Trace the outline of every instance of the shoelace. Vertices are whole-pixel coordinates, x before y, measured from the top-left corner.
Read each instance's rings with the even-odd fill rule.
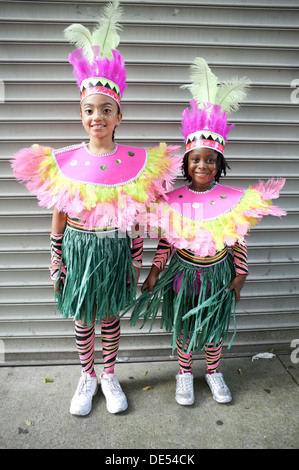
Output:
[[[81,383],[81,388],[80,386],[79,394],[90,393],[92,392],[91,388],[92,382],[91,384],[91,380],[89,380],[87,375],[85,374]]]
[[[109,377],[108,375],[108,382],[110,389],[111,392],[114,393],[119,393],[121,390],[120,384],[118,382],[116,378],[117,377]]]
[[[179,376],[178,383],[178,392],[186,392],[184,391],[190,392],[190,391],[192,384],[192,378],[191,374],[187,374],[185,377],[185,375]]]
[[[227,387],[223,380],[222,376],[216,375],[211,373],[210,378],[215,385],[224,390],[226,390]]]

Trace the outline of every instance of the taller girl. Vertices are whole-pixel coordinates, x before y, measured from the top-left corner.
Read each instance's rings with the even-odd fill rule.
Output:
[[[120,340],[120,326],[119,313],[134,299],[142,255],[142,236],[135,237],[131,248],[127,231],[138,222],[138,214],[158,196],[171,188],[172,181],[179,172],[180,158],[170,156],[174,150],[161,143],[159,148],[149,149],[118,145],[114,140],[114,131],[122,122],[121,99],[126,86],[126,72],[123,58],[116,48],[119,44],[118,23],[121,12],[118,0],[107,6],[93,33],[80,24],[73,24],[65,30],[66,38],[78,47],[69,56],[81,95],[81,120],[90,141],[57,150],[36,145],[18,152],[12,164],[16,178],[26,183],[27,188],[37,196],[41,205],[54,209],[52,223],[51,244],[52,262],[50,270],[55,286],[59,309],[64,318],[73,317],[75,324],[75,338],[83,371],[69,411],[76,415],[86,415],[91,411],[92,399],[97,392],[98,382],[94,367],[95,322],[101,325],[104,371],[101,376],[101,385],[109,412],[118,413],[127,409],[127,400],[114,373],[114,368]]]

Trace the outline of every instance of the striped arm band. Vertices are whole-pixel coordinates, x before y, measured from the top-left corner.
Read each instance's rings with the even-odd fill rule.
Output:
[[[248,275],[249,273],[248,269],[247,254],[247,249],[246,245],[241,245],[237,242],[232,248],[232,252],[234,260],[237,275],[238,274],[244,274]]]
[[[144,238],[140,236],[136,236],[138,237],[133,238],[132,243],[131,253],[133,264],[136,267],[142,267],[143,246],[143,244]]]
[[[166,239],[162,238],[161,238],[158,244],[157,250],[153,260],[153,264],[159,268],[161,270],[163,270],[172,252],[173,248],[173,247]]]
[[[50,240],[51,257],[50,276],[52,280],[57,280],[58,275],[60,267],[62,252],[62,242],[64,234],[57,234],[51,233]],[[66,267],[63,262],[61,265],[60,276],[61,279],[65,278],[66,274]]]

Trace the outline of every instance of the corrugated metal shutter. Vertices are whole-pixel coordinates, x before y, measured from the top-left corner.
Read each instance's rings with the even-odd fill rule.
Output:
[[[226,155],[231,167],[226,183],[245,186],[262,178],[281,176],[288,178],[279,205],[289,212],[282,220],[268,217],[248,237],[250,268],[250,276],[243,291],[243,298],[237,309],[238,333],[230,354],[249,354],[274,348],[278,351],[287,352],[293,339],[298,338],[298,175],[298,97],[295,87],[298,79],[299,11],[297,0],[284,2],[263,0],[227,1],[215,0],[208,3],[197,1],[134,1],[123,1],[124,13],[120,49],[126,60],[128,75],[128,87],[124,100],[124,120],[117,132],[117,140],[123,144],[155,145],[160,141],[182,145],[179,129],[181,113],[190,99],[188,92],[179,86],[188,82],[189,66],[196,56],[204,57],[221,80],[246,75],[252,80],[252,89],[247,101],[234,118],[237,127],[232,131]],[[5,92],[0,106],[1,118],[0,183],[0,333],[6,361],[60,361],[77,360],[73,336],[73,322],[62,320],[55,310],[52,285],[49,279],[49,236],[51,213],[37,205],[36,199],[14,180],[9,162],[11,155],[20,148],[37,142],[58,148],[86,139],[79,117],[78,92],[66,57],[70,49],[63,37],[63,29],[73,21],[92,26],[104,1],[0,1],[1,31],[1,91]],[[121,355],[136,360],[170,356],[169,335],[160,331],[158,323],[150,336],[146,332],[130,328],[127,318],[122,323]],[[156,243],[146,239],[142,282],[148,271]]]

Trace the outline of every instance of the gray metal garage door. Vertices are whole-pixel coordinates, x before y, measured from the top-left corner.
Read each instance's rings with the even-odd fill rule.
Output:
[[[189,66],[196,56],[204,57],[220,80],[246,75],[252,80],[252,88],[246,103],[235,116],[236,128],[232,131],[226,155],[231,167],[226,183],[245,186],[259,180],[282,175],[287,180],[279,205],[289,212],[282,220],[268,217],[248,237],[250,272],[237,313],[238,333],[230,354],[250,354],[275,348],[277,352],[287,352],[293,339],[299,337],[298,324],[298,228],[299,128],[298,124],[299,84],[299,12],[298,1],[235,0],[203,2],[199,1],[125,1],[120,49],[126,60],[128,75],[128,88],[124,97],[124,120],[116,135],[119,143],[152,147],[161,141],[181,145],[182,140],[179,129],[181,113],[190,99],[188,91],[180,89],[180,85],[188,82]],[[73,321],[61,319],[55,311],[53,290],[49,276],[49,238],[51,212],[37,206],[36,199],[14,180],[9,162],[11,155],[20,148],[39,143],[57,148],[86,139],[79,117],[78,93],[67,58],[70,48],[64,39],[63,29],[73,21],[93,26],[104,2],[94,1],[13,1],[0,1],[0,77],[1,83],[0,128],[0,338],[6,361],[26,363],[30,361],[68,361],[77,360],[73,334]],[[169,357],[169,336],[156,326],[150,336],[145,332],[130,328],[127,317],[122,322],[121,355],[140,360]],[[142,281],[148,272],[156,243],[146,239]]]

